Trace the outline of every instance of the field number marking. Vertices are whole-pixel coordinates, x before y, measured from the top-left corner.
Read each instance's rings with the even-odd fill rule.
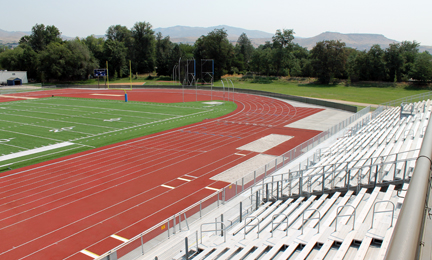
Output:
[[[11,138],[7,139],[0,139],[0,143],[3,143],[11,141],[12,139],[16,139],[14,138]]]
[[[104,121],[110,122],[119,121],[122,119],[120,118],[113,118],[111,119],[104,119]]]
[[[48,131],[52,132],[59,132],[71,130],[75,127],[73,126],[69,127],[65,127],[58,129],[52,129]]]

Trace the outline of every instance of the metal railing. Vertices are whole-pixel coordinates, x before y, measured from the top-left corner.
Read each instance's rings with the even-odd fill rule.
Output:
[[[379,105],[382,106],[386,108],[391,107],[400,106],[402,102],[403,103],[412,103],[424,100],[428,100],[428,99],[432,100],[432,91],[428,91],[430,92],[426,92],[415,95],[409,96],[383,103]]]
[[[423,232],[424,225],[427,214],[426,209],[430,207],[429,202],[429,195],[431,190],[432,142],[432,124],[429,122],[423,138],[423,141],[419,155],[416,159],[416,164],[409,187],[407,192],[400,212],[398,218],[386,255],[386,259],[418,259],[422,246],[421,239]]]

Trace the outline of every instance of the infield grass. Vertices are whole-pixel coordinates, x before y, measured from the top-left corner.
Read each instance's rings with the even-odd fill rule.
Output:
[[[104,100],[77,98],[52,97],[46,98],[0,103],[0,172],[7,170],[8,166],[13,169],[103,146],[195,123],[206,119],[219,117],[234,111],[236,106],[233,102],[226,102],[220,105],[210,105],[203,102],[177,103],[166,104],[162,103],[138,102],[131,101],[127,102],[112,100]],[[59,144],[65,144],[66,141],[67,146],[34,153],[34,149]],[[12,154],[19,153],[23,155],[16,158],[10,158]],[[26,155],[26,151],[32,153]]]

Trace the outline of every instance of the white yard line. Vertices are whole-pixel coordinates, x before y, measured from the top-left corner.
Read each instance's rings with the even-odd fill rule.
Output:
[[[54,129],[53,127],[45,126],[34,124],[30,124],[18,122],[16,122],[5,120],[1,120],[0,118],[0,121],[4,121],[6,122],[13,123],[17,124],[30,126],[39,127],[46,129]],[[91,133],[82,132],[76,131],[68,130],[68,132],[78,133],[86,135],[90,135]],[[74,122],[66,122],[69,123],[76,123]],[[50,121],[54,121],[52,120],[47,120]],[[92,126],[91,124],[90,126]]]
[[[172,116],[178,116],[173,114],[157,113],[153,112],[137,111],[127,110],[108,108],[93,107],[83,106],[71,105],[59,104],[55,104],[57,106],[58,106],[77,107],[91,109],[104,110],[108,110],[124,112],[131,112],[149,114],[154,114]],[[37,104],[53,105],[53,104],[41,103],[39,103]],[[202,108],[197,108],[200,109],[204,109]]]
[[[27,150],[28,148],[21,147],[17,146],[4,143],[0,143],[0,145],[3,145],[13,147],[20,149]]]
[[[60,120],[56,119],[52,119],[36,117],[32,116],[16,114],[8,113],[0,113],[1,114],[3,114],[13,116],[18,116],[23,117],[36,119],[48,121],[52,121],[65,123],[69,123],[78,124],[82,125],[95,127],[108,128],[112,129],[112,128],[116,129],[115,127],[111,127],[105,126],[88,124],[84,123],[75,122]],[[43,112],[37,112],[40,113],[45,113],[51,115],[61,115],[59,114]],[[23,124],[25,123],[20,123]]]
[[[60,140],[46,137],[38,136],[24,133],[13,131],[9,131],[4,129],[0,129],[0,131],[1,131],[17,134],[29,136],[37,138],[46,139],[58,142],[62,142],[65,140]]]
[[[56,144],[42,147],[29,150],[15,153],[7,155],[1,156],[0,157],[0,161],[4,161],[8,160],[25,156],[51,150],[64,147],[67,146],[74,145],[74,143],[68,142],[64,142],[62,143]]]

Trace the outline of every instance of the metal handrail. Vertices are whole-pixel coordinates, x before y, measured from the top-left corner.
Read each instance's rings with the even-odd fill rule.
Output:
[[[286,218],[287,227],[286,230],[286,236],[288,236],[289,225],[288,216],[284,214],[275,214],[274,216],[273,214],[272,222],[271,237],[273,237],[273,234],[275,230],[274,227],[275,224],[278,225],[284,222]],[[278,217],[280,216],[284,216],[284,218],[279,222],[275,223],[274,220]]]
[[[246,233],[246,227],[249,226],[254,226],[252,227],[258,226],[257,237],[258,239],[259,237],[260,227],[259,229],[260,219],[259,221],[258,217],[253,216],[249,216],[245,218],[244,233],[244,240],[246,236],[247,231]],[[251,225],[250,223],[252,223],[255,219],[259,222],[255,225]],[[246,220],[249,218],[253,219],[248,223],[247,222]]]
[[[353,225],[352,230],[354,230],[355,226],[355,222],[356,208],[354,206],[350,205],[343,205],[338,207],[336,213],[337,211],[335,226],[335,231],[337,231],[338,216],[339,217],[350,217],[350,219],[353,215]],[[354,212],[351,214],[339,215],[345,207],[349,207],[353,208]]]
[[[375,202],[373,209],[372,220],[371,225],[371,229],[373,229],[373,226],[375,213],[381,213],[392,212],[391,223],[390,227],[394,226],[393,225],[393,221],[395,208],[395,204],[392,201],[388,200],[385,200],[381,201]],[[392,207],[392,210],[384,210],[376,211],[376,205],[382,203],[391,203]]]
[[[320,230],[320,226],[321,214],[317,209],[308,209],[304,211],[302,215],[302,230],[301,234],[303,235],[303,231],[305,222],[305,218],[304,217],[305,213],[309,211],[313,211],[313,212],[310,217],[306,218],[306,221],[311,220],[317,219],[318,221],[318,234]],[[318,214],[318,217],[312,217],[315,212],[319,213]]]
[[[202,242],[202,233],[205,232],[216,232],[221,231],[221,233],[223,233],[224,238],[224,242],[226,242],[226,233],[228,232],[224,232],[226,229],[225,224],[222,222],[214,222],[210,223],[204,223],[200,225],[200,238]],[[213,230],[204,230],[203,232],[202,227],[205,225],[214,225],[217,227]],[[217,224],[221,224],[222,228],[219,229]]]
[[[386,259],[415,259],[419,252],[420,248],[423,225],[425,217],[425,203],[428,199],[430,190],[430,172],[432,163],[431,159],[432,155],[432,127],[431,123],[429,122],[423,138],[421,149],[416,161],[416,165],[410,181],[410,186],[407,192],[401,209],[398,217],[398,221],[395,227],[386,255]]]

